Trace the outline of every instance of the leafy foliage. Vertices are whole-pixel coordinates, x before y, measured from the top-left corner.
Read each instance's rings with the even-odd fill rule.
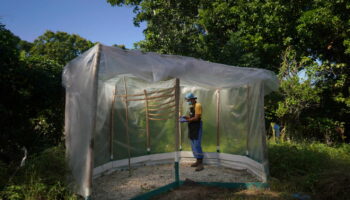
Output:
[[[93,43],[76,35],[72,35],[62,32],[55,33],[48,31],[38,38],[33,44],[25,41],[21,41],[18,37],[14,35],[2,25],[0,27],[0,62],[2,63],[0,77],[0,88],[1,94],[7,94],[0,99],[0,110],[2,118],[0,122],[1,131],[0,140],[0,160],[7,164],[14,164],[19,161],[23,154],[21,148],[24,146],[29,150],[30,154],[37,152],[62,142],[63,132],[64,98],[64,93],[61,83],[61,76],[64,65],[69,61],[93,45]]]
[[[31,151],[36,151],[52,145],[57,144],[61,141],[62,134],[63,106],[63,92],[60,86],[60,76],[62,67],[53,61],[31,57],[18,61],[19,64],[13,68],[11,72],[6,74],[11,76],[3,77],[2,91],[8,94],[2,98],[1,102],[3,119],[1,122],[2,135],[1,144],[1,152],[7,161],[13,160],[17,160],[19,154],[19,150],[22,146],[26,146]],[[53,98],[46,98],[49,96]]]
[[[0,178],[10,180],[5,186],[3,190],[0,193],[0,199],[13,200],[20,200],[24,199],[26,200],[49,199],[77,199],[68,188],[67,177],[70,174],[65,159],[65,152],[63,146],[49,148],[38,154],[29,157],[26,165],[17,172],[13,177],[3,176]]]
[[[267,101],[268,120],[279,121],[288,137],[300,140],[304,138],[322,140],[329,144],[345,140],[350,141],[350,89],[349,67],[350,59],[350,2],[342,0],[304,0],[294,1],[272,0],[262,1],[226,0],[106,0],[112,5],[134,7],[135,16],[134,21],[135,26],[147,21],[147,27],[144,31],[146,39],[135,45],[143,50],[197,57],[211,61],[246,67],[258,67],[272,70],[279,74],[281,85],[280,91],[271,94]],[[43,150],[62,143],[64,94],[61,85],[61,71],[66,63],[95,44],[75,34],[48,31],[31,43],[23,41],[8,30],[0,22],[0,91],[3,95],[0,101],[0,113],[2,117],[0,124],[0,187],[4,187],[0,199],[74,199],[66,188],[64,173],[68,173],[63,162],[62,152],[55,149]],[[337,148],[329,147],[323,144],[295,144],[283,143],[270,146],[271,173],[278,185],[291,185],[293,191],[302,191],[320,193],[319,199],[335,197],[345,199],[349,174],[349,147],[345,145]],[[22,145],[29,149],[30,161],[27,166],[16,173],[16,169],[23,154],[21,150]],[[16,174],[11,183],[6,183],[12,174]],[[300,76],[301,70],[306,75]]]
[[[347,192],[349,189],[347,182],[350,177],[349,171],[350,161],[349,153],[350,149],[349,144],[331,147],[321,143],[310,143],[304,142],[302,143],[283,143],[279,144],[273,143],[269,143],[269,155],[271,179],[270,181],[271,189],[276,191],[293,193],[296,192],[304,192],[313,194],[316,199],[348,199]]]
[[[280,0],[264,1],[256,0],[248,1],[193,0],[185,1],[163,0],[106,0],[112,5],[134,7],[135,16],[134,20],[135,26],[142,22],[147,22],[147,27],[144,31],[145,35],[145,40],[135,44],[140,48],[146,51],[153,51],[170,54],[177,54],[197,57],[207,60],[222,63],[247,67],[259,67],[279,72],[281,80],[281,93],[275,93],[267,101],[274,105],[267,105],[268,119],[279,121],[285,127],[290,127],[285,130],[295,137],[303,135],[309,131],[301,131],[302,128],[308,128],[308,123],[321,124],[316,132],[323,132],[309,137],[318,139],[323,138],[330,131],[323,128],[329,119],[333,122],[330,132],[334,133],[336,129],[343,129],[344,135],[350,142],[350,124],[345,119],[350,118],[349,93],[350,80],[349,76],[350,50],[350,29],[349,22],[350,2],[341,0],[314,0],[286,1]],[[304,71],[307,75],[307,80],[300,81],[300,71]],[[297,119],[296,127],[291,127],[291,122]],[[286,50],[290,54],[286,58]]]
[[[76,199],[68,189],[66,180],[69,173],[65,162],[64,147],[51,147],[61,144],[63,140],[64,91],[61,85],[61,76],[64,65],[69,61],[91,47],[93,43],[78,36],[60,32],[55,33],[48,31],[37,39],[33,44],[20,39],[0,24],[0,92],[4,94],[0,100],[0,113],[2,117],[0,124],[0,190],[0,199],[24,199],[28,200],[35,199]],[[27,163],[24,168],[19,168],[19,163],[23,156],[22,146],[27,148],[29,157]]]
[[[60,64],[60,65],[64,65],[71,60],[93,46],[95,44],[83,38],[78,35],[74,34],[71,35],[67,33],[63,32],[59,32],[59,31],[55,33],[51,31],[46,31],[43,35],[39,36],[34,42],[32,47],[30,50],[30,55],[35,55],[42,56],[48,59],[53,60]]]
[[[276,111],[276,115],[280,118],[285,127],[284,128],[285,132],[289,134],[288,136],[296,137],[299,129],[300,129],[300,115],[308,108],[317,106],[319,104],[320,100],[319,94],[322,92],[321,88],[315,86],[313,82],[315,74],[311,73],[318,65],[309,58],[304,56],[301,61],[298,61],[296,57],[296,52],[290,48],[288,48],[285,53],[283,57],[283,61],[280,70],[279,75],[280,83],[280,93],[284,95],[283,101],[278,101],[278,107]],[[308,72],[307,76],[301,77],[299,74],[300,69],[303,69]],[[301,136],[298,137],[302,138]]]

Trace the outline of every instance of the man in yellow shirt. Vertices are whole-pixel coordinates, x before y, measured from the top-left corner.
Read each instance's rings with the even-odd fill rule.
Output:
[[[202,114],[202,108],[201,104],[196,101],[197,97],[195,97],[193,93],[187,93],[185,97],[186,100],[190,106],[189,113],[189,115],[185,117],[188,122],[188,133],[189,138],[191,141],[191,145],[194,157],[198,160],[190,166],[192,167],[196,167],[196,171],[200,171],[204,169],[203,164],[203,153],[201,145],[202,131],[202,122],[201,118]]]

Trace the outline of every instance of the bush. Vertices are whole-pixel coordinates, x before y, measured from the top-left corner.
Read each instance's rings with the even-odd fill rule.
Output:
[[[40,153],[29,157],[25,166],[19,170],[4,189],[0,193],[0,200],[45,200],[78,199],[69,189],[69,186],[66,180],[69,173],[65,158],[65,152],[63,146],[58,146],[47,149]]]
[[[35,156],[27,162],[25,171],[27,176],[29,177],[34,175],[38,177],[35,178],[42,180],[45,184],[54,185],[58,181],[62,183],[66,183],[66,176],[69,172],[68,166],[66,162],[65,155],[65,149],[61,146],[53,147],[45,150],[41,153]]]
[[[8,182],[5,180],[8,180],[8,170],[6,164],[4,163],[0,160],[0,189],[4,187],[3,186]]]
[[[350,188],[348,184],[350,180],[350,145],[346,144],[331,147],[321,143],[305,143],[298,144],[296,143],[283,143],[281,144],[269,143],[269,155],[271,178],[270,184],[272,189],[283,192],[304,192],[313,194],[318,199],[347,199],[345,195],[350,192]]]

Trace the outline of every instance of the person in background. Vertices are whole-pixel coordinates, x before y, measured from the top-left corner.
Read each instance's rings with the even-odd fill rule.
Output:
[[[274,126],[275,131],[275,135],[277,139],[280,137],[280,127],[276,122]]]
[[[274,137],[275,142],[279,142],[280,138],[280,127],[277,123],[273,122],[271,124],[273,135],[273,139]]]
[[[195,158],[196,158],[196,162],[191,165],[191,167],[196,167],[195,171],[200,171],[204,169],[203,162],[203,157],[204,157],[201,145],[202,133],[202,119],[201,121],[202,113],[202,108],[201,104],[196,101],[197,97],[192,93],[187,93],[189,94],[186,94],[185,98],[189,105],[189,112],[188,116],[184,116],[184,117],[188,123],[188,136],[191,142],[192,151]]]

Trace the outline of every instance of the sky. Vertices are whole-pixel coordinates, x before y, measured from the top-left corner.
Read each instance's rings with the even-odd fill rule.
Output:
[[[133,23],[133,18],[135,15],[132,11],[133,7],[113,7],[104,0],[1,0],[0,7],[0,22],[6,26],[10,31],[24,40],[31,42],[47,30],[55,31],[61,31],[73,34],[77,34],[84,38],[94,42],[99,42],[106,45],[123,44],[128,48],[133,48],[133,43],[144,39],[143,31],[146,27],[146,23],[142,23],[140,27],[135,27]]]

